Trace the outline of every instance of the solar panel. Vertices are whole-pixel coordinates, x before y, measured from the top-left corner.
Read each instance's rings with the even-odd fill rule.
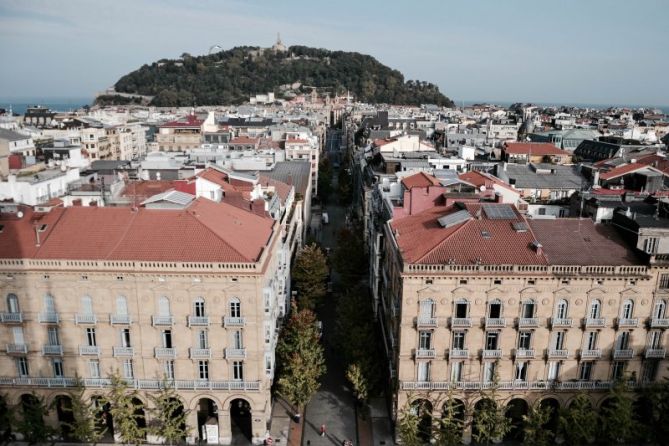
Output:
[[[437,219],[440,225],[445,228],[451,227],[464,222],[470,219],[472,215],[466,210],[462,210],[443,216]]]
[[[512,225],[513,229],[517,232],[526,232],[528,231],[528,227],[526,223],[524,222],[513,222]]]
[[[494,205],[490,204],[483,204],[482,207],[488,219],[494,220],[517,219],[517,217],[513,209],[510,205],[506,204],[498,204]]]

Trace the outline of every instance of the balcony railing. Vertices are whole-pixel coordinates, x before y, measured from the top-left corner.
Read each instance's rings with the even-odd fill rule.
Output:
[[[580,351],[580,357],[583,359],[596,359],[601,358],[602,354],[601,349],[594,349],[590,350],[584,349]]]
[[[538,327],[539,325],[539,319],[537,318],[519,318],[518,323],[519,328],[534,327]]]
[[[613,351],[613,355],[614,359],[631,359],[634,355],[634,350],[632,349],[616,349]]]
[[[584,325],[586,328],[605,327],[606,325],[606,319],[604,318],[585,318],[584,321]]]
[[[156,347],[154,350],[154,354],[156,358],[175,358],[176,356],[176,348]]]
[[[177,390],[209,390],[232,391],[256,391],[260,390],[260,381],[218,381],[196,380],[182,380],[166,381],[154,379],[124,379],[130,388],[137,389],[157,390],[165,387],[166,385]],[[77,379],[73,377],[57,378],[30,378],[0,377],[0,386],[17,387],[37,387],[52,388],[73,387],[77,386]],[[106,388],[111,387],[111,379],[82,379],[81,381],[85,387],[96,388]]]
[[[75,317],[75,323],[78,324],[95,324],[97,323],[97,319],[95,315],[96,314],[76,314]]]
[[[565,382],[547,381],[516,381],[502,381],[497,384],[499,390],[514,390],[545,391],[549,390],[562,391],[587,390],[609,390],[612,386],[614,382],[604,381],[571,381]],[[402,390],[479,390],[492,388],[495,384],[491,382],[464,382],[422,381],[415,382],[401,381],[400,386]],[[631,387],[640,386],[638,383]]]
[[[472,325],[471,318],[451,318],[451,327],[471,327]]]
[[[245,324],[245,318],[243,317],[229,317],[227,316],[223,318],[223,326],[226,327],[237,327],[244,326]]]
[[[434,349],[422,349],[418,348],[420,349],[416,349],[415,354],[416,358],[428,359],[435,358],[436,356],[436,350]]]
[[[665,358],[666,353],[665,349],[655,348],[654,349],[648,348],[645,352],[645,358],[658,358],[662,359]]]
[[[499,349],[485,349],[483,350],[482,351],[482,357],[485,358],[501,358],[503,352]]]
[[[188,316],[188,326],[208,326],[209,324],[209,317],[207,316]]]
[[[652,318],[650,324],[651,328],[669,328],[669,318]]]
[[[469,356],[469,350],[467,349],[451,349],[449,353],[449,358],[454,359],[467,359]]]
[[[173,324],[173,317],[171,316],[167,316],[155,315],[153,316],[152,317],[152,324],[155,326],[172,326]]]
[[[618,327],[637,327],[638,325],[638,318],[619,318],[617,322]]]
[[[132,319],[131,319],[130,315],[124,314],[111,314],[110,317],[110,324],[115,325],[128,325],[132,323]]]
[[[6,352],[9,354],[25,354],[28,352],[28,348],[27,344],[7,344],[6,348]]]
[[[417,320],[417,327],[420,328],[433,328],[437,327],[437,319],[432,317],[418,317]]]
[[[42,348],[42,354],[46,356],[49,355],[62,356],[63,354],[63,349],[62,345],[44,345]]]
[[[211,350],[208,348],[190,348],[189,351],[189,355],[191,359],[209,359],[211,356]]]
[[[79,354],[83,356],[84,355],[92,355],[96,356],[100,355],[100,347],[96,346],[80,346],[79,349]]]
[[[535,354],[535,353],[534,349],[516,349],[515,352],[515,357],[518,358],[534,358]]]
[[[563,349],[548,349],[548,357],[551,358],[567,358],[569,355],[569,350]]]
[[[59,322],[59,317],[58,313],[52,312],[43,312],[39,314],[38,319],[40,323],[58,324]]]
[[[506,326],[506,322],[505,318],[486,318],[485,320],[485,324],[486,328],[501,328]]]
[[[572,325],[572,319],[570,318],[551,318],[551,326],[554,327],[571,327]]]
[[[0,313],[0,321],[4,323],[22,323],[23,321],[23,317],[21,312],[3,312],[5,313]]]
[[[226,359],[242,359],[246,358],[246,349],[244,348],[225,348],[224,353]]]
[[[118,347],[114,346],[113,349],[113,355],[116,357],[134,356],[134,348],[132,347]]]

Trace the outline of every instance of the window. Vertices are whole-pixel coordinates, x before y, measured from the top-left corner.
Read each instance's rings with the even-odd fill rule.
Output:
[[[432,348],[432,342],[431,344],[432,336],[432,332],[430,331],[420,331],[419,334],[419,349],[426,350],[428,350]]]
[[[54,298],[49,294],[48,294],[44,296],[43,300],[44,312],[47,314],[52,314],[56,313]]]
[[[484,363],[483,374],[483,381],[486,382],[492,382],[495,376],[496,370],[496,362],[490,362],[490,361]]]
[[[624,375],[625,371],[626,363],[625,361],[614,361],[612,365],[612,370],[611,374],[612,380],[614,380],[621,379]]]
[[[526,381],[527,377],[527,373],[528,363],[527,361],[520,361],[515,364],[515,380],[524,381]]]
[[[501,302],[497,298],[489,303],[488,313],[488,317],[493,319],[497,319],[501,317],[501,308],[502,306]]]
[[[430,362],[419,362],[417,365],[417,381],[425,382],[430,380]]]
[[[130,333],[130,329],[129,328],[125,328],[120,330],[120,338],[121,346],[124,347],[131,347]]]
[[[633,309],[634,305],[632,300],[626,300],[623,304],[621,314],[621,318],[625,319],[629,319],[633,317]]]
[[[652,254],[656,253],[657,249],[658,242],[658,238],[654,237],[649,237],[651,238],[646,238],[644,241],[644,247],[643,249],[645,253]]]
[[[134,379],[133,363],[132,359],[125,359],[123,362],[123,374],[124,378],[129,379]]]
[[[553,333],[553,341],[552,345],[554,350],[562,350],[564,346],[564,341],[566,333],[563,331],[558,331]]]
[[[627,350],[629,346],[630,334],[630,332],[626,331],[622,331],[624,332],[620,332],[617,338],[616,343],[616,349],[621,350]]]
[[[455,362],[451,364],[451,382],[458,382],[462,381],[463,369],[463,362]]]
[[[199,379],[204,380],[208,380],[209,378],[209,361],[205,360],[201,360],[199,361],[198,362],[198,373]]]
[[[81,310],[82,314],[87,315],[93,315],[93,313],[92,300],[90,296],[83,296],[81,299]]]
[[[547,379],[550,381],[558,380],[561,367],[561,363],[557,361],[550,361],[548,364],[548,370]]]
[[[651,349],[659,349],[661,348],[661,344],[662,332],[657,330],[655,330],[648,333],[648,348]]]
[[[642,367],[641,378],[643,382],[650,382],[656,379],[658,369],[659,361],[653,360],[648,360],[650,361],[645,361]]]
[[[116,299],[116,314],[122,316],[127,316],[128,314],[127,299],[123,296],[118,296]]]
[[[662,289],[669,289],[669,273],[665,273],[660,275],[659,284],[659,288]]]
[[[568,304],[566,300],[562,299],[558,303],[556,310],[556,318],[559,319],[565,319],[567,318],[568,310]]]
[[[265,357],[265,372],[267,375],[271,375],[273,370],[272,358],[270,354],[266,354]]]
[[[199,297],[194,301],[194,316],[199,317],[205,317],[205,303],[203,298]]]
[[[465,344],[466,332],[462,331],[458,331],[460,332],[454,332],[453,335],[453,339],[452,348],[456,350],[464,350],[465,348]]]
[[[20,309],[17,295],[15,294],[11,294],[11,293],[7,295],[7,307],[8,313],[19,313]]]
[[[232,298],[229,304],[230,316],[230,317],[234,318],[238,318],[241,317],[241,304],[238,298]]]
[[[19,377],[27,377],[29,376],[29,372],[28,361],[26,357],[20,357],[16,359],[17,372]]]
[[[434,312],[435,304],[432,299],[421,300],[419,306],[419,319],[423,320],[430,319],[434,317]]]
[[[536,306],[534,300],[528,300],[522,303],[521,316],[523,318],[533,318],[535,313],[535,310]]]
[[[238,381],[243,381],[243,362],[241,361],[234,361],[232,366],[233,370],[233,380]]]
[[[532,331],[521,331],[520,333],[519,331],[518,345],[518,349],[524,350],[528,350],[532,347],[531,346]]]
[[[198,332],[198,348],[202,349],[206,349],[209,348],[208,339],[208,335],[207,331],[203,330],[202,330]]]
[[[56,346],[61,344],[60,343],[58,329],[57,327],[51,326],[47,328],[47,333],[48,345]]]
[[[586,332],[585,343],[585,349],[588,350],[595,350],[597,347],[598,332],[596,331]]]
[[[170,307],[170,303],[168,298],[164,296],[163,296],[159,298],[158,306],[159,316],[164,317],[169,317],[171,314]]]
[[[588,381],[590,381],[592,376],[593,362],[591,361],[584,361],[586,362],[581,362],[579,366],[578,377],[579,380]]]
[[[458,300],[455,304],[455,317],[458,318],[467,318],[468,316],[468,302],[465,300]]]
[[[485,349],[488,350],[497,350],[498,348],[499,332],[487,332],[486,334],[486,338]]]
[[[242,331],[240,330],[234,330],[232,334],[232,344],[234,349],[241,349],[243,348],[243,344]]]
[[[601,303],[598,299],[594,299],[591,303],[590,307],[589,318],[594,319],[596,319],[600,318],[601,310]]]
[[[91,378],[95,379],[100,378],[100,367],[99,360],[89,360],[89,373]]]
[[[172,345],[172,335],[171,330],[163,330],[162,333],[162,344],[163,348],[173,348]]]
[[[96,340],[96,335],[95,328],[87,328],[86,331],[86,337],[87,345],[90,346],[95,346],[97,345]]]
[[[163,363],[164,378],[168,379],[174,379],[174,361],[172,360],[168,360]]]
[[[63,364],[62,359],[58,358],[54,358],[52,361],[52,366],[53,376],[56,378],[60,378],[64,377]]]
[[[664,300],[660,300],[655,303],[655,304],[653,312],[653,318],[657,319],[661,319],[665,318],[666,308],[666,303]]]
[[[271,342],[272,336],[272,326],[271,322],[264,322],[264,337],[265,343],[269,344]]]

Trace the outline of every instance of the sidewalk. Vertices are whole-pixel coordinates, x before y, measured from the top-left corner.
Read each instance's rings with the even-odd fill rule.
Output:
[[[294,423],[293,418],[294,412],[290,404],[278,396],[274,402],[272,410],[272,417],[270,431],[270,436],[272,437],[274,445],[281,446],[285,445],[292,446],[301,446],[303,424],[304,414],[300,423]]]
[[[370,407],[373,432],[373,445],[378,446],[390,446],[394,445],[393,433],[385,399],[383,398],[372,398],[370,401]],[[361,440],[361,446],[363,445]]]

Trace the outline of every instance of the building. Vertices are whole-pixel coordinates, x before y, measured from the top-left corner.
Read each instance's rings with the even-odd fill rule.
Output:
[[[200,147],[202,136],[201,127],[205,121],[192,114],[183,119],[167,122],[159,127],[158,132],[155,136],[158,147],[160,151],[184,151],[190,149],[196,149]]]
[[[572,163],[572,153],[558,148],[554,145],[549,143],[508,142],[504,144],[502,152],[503,160],[512,163],[550,163],[563,165]]]
[[[94,397],[108,391],[110,371],[117,370],[138,393],[145,408],[151,403],[147,395],[158,387],[164,378],[172,382],[185,408],[191,411],[188,420],[191,431],[189,442],[196,442],[204,422],[215,427],[218,442],[228,445],[232,440],[231,422],[243,428],[255,443],[261,443],[267,429],[272,407],[270,389],[274,374],[274,354],[279,324],[278,285],[285,270],[276,251],[280,241],[279,221],[227,204],[197,198],[181,209],[152,209],[140,207],[63,207],[32,209],[26,206],[4,205],[0,212],[0,289],[0,342],[6,350],[0,357],[0,390],[10,407],[19,404],[22,396],[36,391],[49,404],[64,397],[77,376],[82,378],[88,396]],[[56,410],[49,412],[49,422],[58,423]]]
[[[456,203],[449,206],[435,206],[413,215],[392,220],[385,226],[381,292],[381,315],[390,376],[397,379],[393,392],[394,417],[405,407],[438,407],[448,395],[460,403],[468,422],[475,418],[481,397],[478,391],[489,388],[498,379],[498,394],[504,407],[524,407],[525,412],[539,402],[557,409],[567,406],[578,390],[585,389],[594,407],[600,408],[613,381],[625,375],[639,387],[668,376],[666,355],[669,291],[669,270],[666,264],[649,264],[619,237],[613,227],[597,225],[586,219],[526,220],[512,205],[496,203]],[[471,440],[471,424],[467,424],[463,440]]]

